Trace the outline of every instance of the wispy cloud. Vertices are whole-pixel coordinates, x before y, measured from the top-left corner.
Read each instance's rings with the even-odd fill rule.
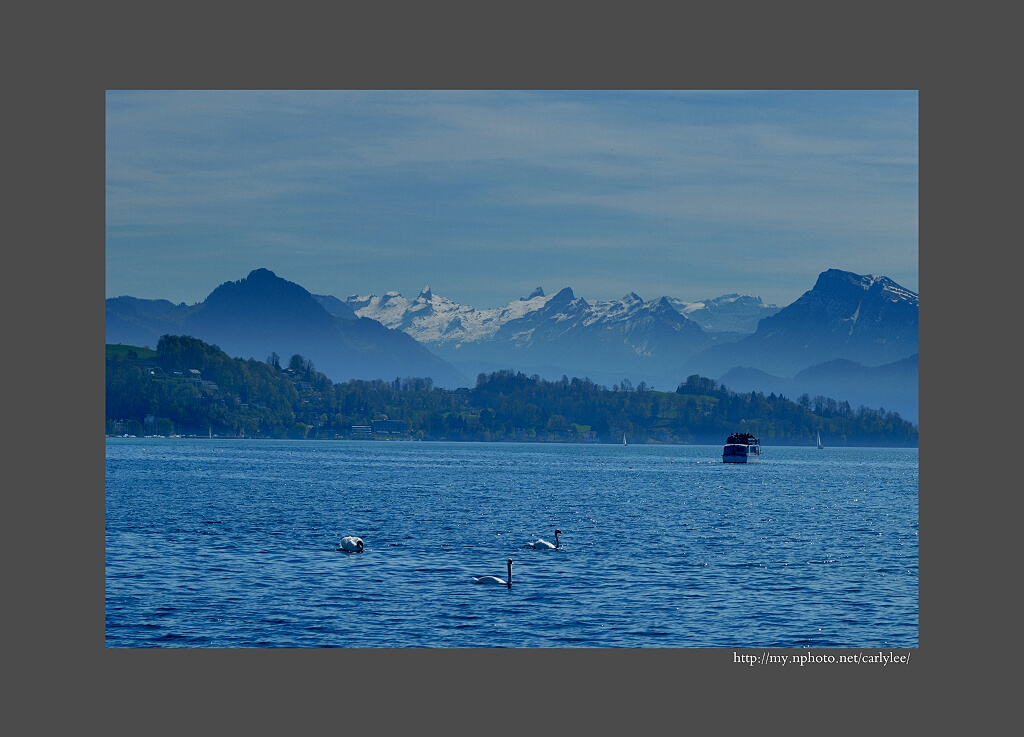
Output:
[[[300,273],[313,272],[301,259],[341,265],[368,249],[431,282],[440,263],[457,279],[467,247],[476,248],[475,278],[480,278],[481,264],[512,247],[549,249],[549,259],[517,267],[559,268],[558,259],[574,259],[584,244],[591,255],[645,249],[670,264],[689,248],[691,264],[702,264],[707,244],[730,241],[755,253],[768,242],[779,261],[765,266],[784,274],[818,258],[818,271],[852,250],[904,264],[900,273],[917,272],[917,105],[914,93],[434,92],[179,92],[109,92],[107,99],[107,172],[108,282],[120,279],[119,262],[140,245],[137,233],[151,232],[159,243],[177,243],[186,259],[183,233],[196,240],[197,258],[217,239],[243,243],[259,259],[293,253]],[[602,271],[622,266],[596,258],[576,270],[593,285],[608,282]],[[638,266],[634,291],[665,280],[655,267]],[[507,291],[508,272],[491,275],[488,286],[496,292]],[[365,291],[358,273],[350,273],[353,291]]]

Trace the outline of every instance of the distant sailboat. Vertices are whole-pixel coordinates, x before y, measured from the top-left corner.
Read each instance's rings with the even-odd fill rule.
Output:
[[[624,433],[623,435],[623,444],[624,446],[627,445],[626,437]]]
[[[821,442],[820,433],[820,432],[818,432],[817,437],[817,448],[822,450],[823,446]]]

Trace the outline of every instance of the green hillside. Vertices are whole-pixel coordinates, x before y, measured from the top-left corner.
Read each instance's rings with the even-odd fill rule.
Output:
[[[827,445],[917,446],[918,429],[892,412],[850,405],[830,398],[801,396],[796,402],[777,394],[735,393],[705,377],[691,376],[673,392],[654,391],[642,383],[635,388],[627,380],[610,388],[579,378],[550,381],[506,370],[478,376],[474,389],[441,390],[428,378],[398,377],[393,380],[332,382],[308,359],[296,354],[286,361],[272,354],[266,361],[232,359],[218,348],[193,338],[164,335],[154,351],[126,346],[106,346],[106,432],[110,435],[211,435],[238,437],[347,438],[400,438],[433,440],[575,442],[621,443],[624,434],[631,443],[685,443],[720,444],[731,432],[748,431],[759,437],[764,445],[809,444],[819,431]]]
[[[141,359],[150,359],[158,357],[157,351],[148,348],[117,344],[113,345],[107,343],[106,348],[106,359],[117,358],[128,358],[129,354],[134,353],[136,358]]]

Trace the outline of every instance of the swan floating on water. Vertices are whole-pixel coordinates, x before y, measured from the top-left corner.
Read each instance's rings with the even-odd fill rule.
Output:
[[[363,552],[364,546],[363,540],[361,538],[354,536],[346,536],[341,539],[339,546],[337,550],[348,552]]]
[[[510,557],[507,562],[508,577],[507,581],[493,575],[481,576],[474,576],[474,583],[479,584],[498,584],[507,585],[508,588],[511,588],[512,582],[512,568],[513,562]]]
[[[562,530],[556,529],[555,532],[555,543],[553,544],[542,539],[539,539],[533,542],[528,543],[527,546],[536,549],[556,549],[560,547],[560,545],[558,537]]]

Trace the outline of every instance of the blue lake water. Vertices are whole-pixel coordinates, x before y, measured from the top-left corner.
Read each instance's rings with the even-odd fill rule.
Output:
[[[765,447],[762,464],[722,464],[720,447],[117,438],[106,441],[106,643],[107,647],[650,648],[918,647],[918,450],[906,449]],[[513,558],[513,587],[476,585],[471,576],[491,573],[506,578],[506,559]],[[364,553],[336,552],[341,537],[352,534],[364,539]],[[562,530],[559,550],[533,550],[524,544],[539,537],[554,542],[554,528]]]

